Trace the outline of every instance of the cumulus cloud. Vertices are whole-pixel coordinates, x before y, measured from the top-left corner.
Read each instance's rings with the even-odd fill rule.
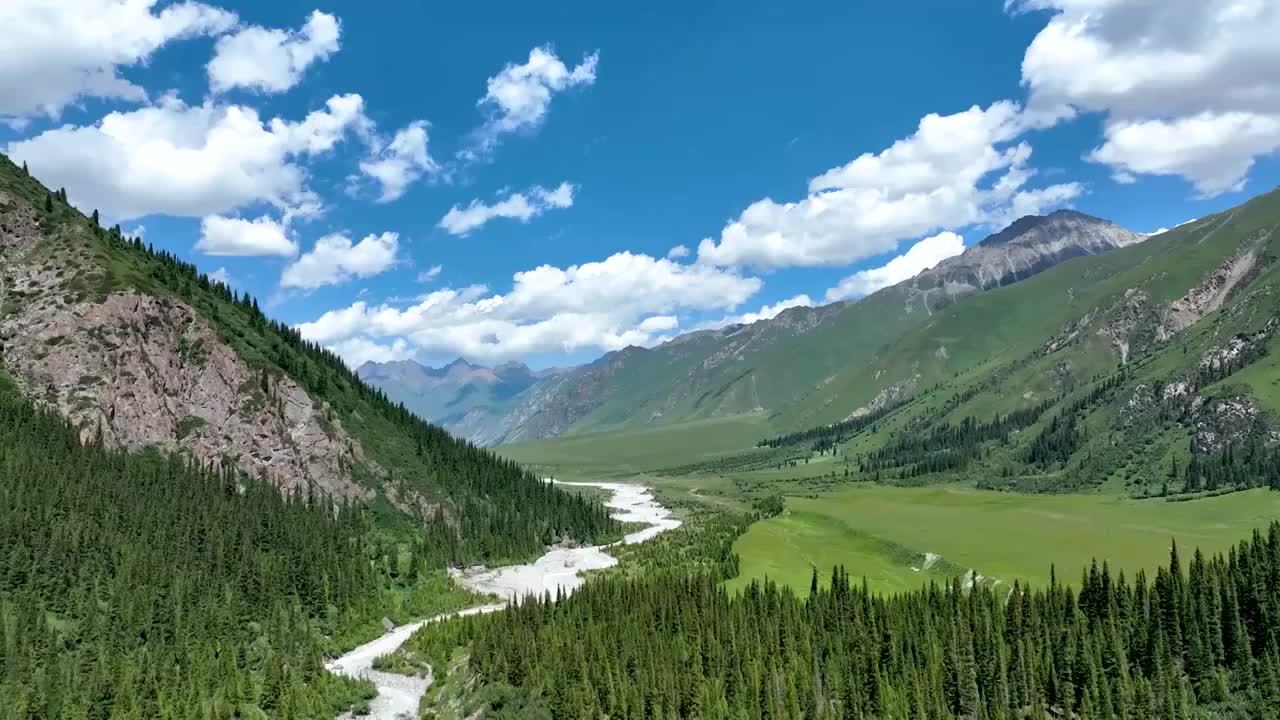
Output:
[[[208,274],[208,277],[211,281],[221,283],[229,287],[235,284],[231,275],[225,267],[220,267]]]
[[[155,13],[156,0],[64,0],[54,3],[43,0],[6,0],[0,4],[0,27],[4,27],[5,49],[0,55],[0,118],[39,115],[57,116],[65,107],[83,98],[100,98],[142,102],[147,96],[146,90],[120,77],[119,68],[145,63],[155,51],[175,40],[224,32],[236,23],[236,14],[196,2],[172,3]]]
[[[690,252],[689,248],[682,244],[673,247],[667,252],[667,257],[673,259],[681,259],[689,256]]]
[[[297,245],[289,236],[285,225],[267,216],[262,216],[252,220],[212,215],[201,219],[201,235],[195,247],[198,252],[216,256],[270,256],[291,257],[297,254]]]
[[[353,129],[364,133],[368,126],[359,94],[331,96],[323,109],[314,111],[298,122],[276,118],[263,122],[254,108],[210,102],[190,107],[174,96],[165,96],[156,105],[127,112],[110,112],[95,125],[79,127],[68,125],[8,145],[6,151],[16,162],[28,162],[33,173],[49,186],[65,186],[76,206],[101,209],[109,218],[128,219],[155,213],[195,217],[225,213],[251,203],[265,202],[284,208],[315,208],[316,196],[306,188],[306,172],[298,160],[328,152]]]
[[[700,326],[705,329],[714,329],[737,324],[748,325],[759,321],[772,319],[785,310],[795,307],[813,307],[813,302],[807,294],[800,294],[770,305],[766,304],[756,311],[735,315],[728,315],[718,320],[706,323]]]
[[[598,53],[587,55],[575,68],[569,69],[549,45],[532,49],[526,64],[507,64],[499,73],[488,79],[486,94],[476,104],[489,114],[489,118],[474,135],[473,144],[461,153],[464,160],[476,160],[493,150],[503,136],[515,132],[532,130],[540,125],[546,116],[553,96],[574,87],[595,84]]]
[[[372,306],[360,301],[298,326],[305,337],[323,343],[353,362],[355,356],[344,350],[351,339],[360,338],[386,346],[400,338],[417,352],[454,354],[487,361],[497,361],[545,352],[570,352],[583,349],[616,350],[629,345],[650,345],[678,325],[674,315],[681,310],[732,310],[753,295],[762,286],[759,279],[707,266],[683,265],[670,260],[623,252],[601,261],[561,268],[547,265],[515,274],[510,292],[495,295],[482,286],[432,291],[407,308],[388,305]]]
[[[413,357],[413,353],[406,342],[400,338],[393,342],[381,344],[363,337],[357,337],[348,339],[336,344],[333,348],[353,368],[357,368],[366,362],[376,362],[381,363],[405,360]]]
[[[1243,188],[1247,174],[1256,157],[1268,154],[1280,147],[1280,113],[1272,115],[1242,112],[1215,113],[1205,112],[1193,116],[1166,120],[1118,121],[1107,124],[1104,144],[1090,153],[1089,159],[1120,169],[1115,179],[1120,182],[1134,174],[1177,175],[1190,180],[1201,195],[1210,196]]]
[[[492,205],[474,199],[465,207],[454,205],[439,222],[437,226],[456,236],[464,236],[494,219],[501,218],[512,219],[524,224],[551,209],[564,209],[572,206],[575,187],[571,183],[563,182],[551,191],[541,186],[535,186],[524,192],[512,193]]]
[[[438,264],[420,272],[417,277],[417,281],[420,283],[430,282],[436,279],[442,272],[442,266]]]
[[[269,93],[283,92],[297,85],[306,69],[315,62],[325,60],[340,48],[340,26],[338,18],[316,9],[299,31],[293,31],[250,26],[220,38],[217,43],[214,56],[206,67],[211,89],[215,92],[225,92],[234,88],[243,88]]]
[[[426,174],[435,174],[441,171],[440,165],[428,153],[428,124],[424,121],[416,121],[396,132],[389,143],[375,142],[371,148],[369,157],[360,163],[361,172],[378,183],[380,188],[378,202],[391,202],[401,197],[409,186]]]
[[[256,111],[243,105],[187,104],[170,95],[155,105],[123,113],[110,113],[94,126],[64,126],[9,145],[6,151],[17,162],[27,161],[38,178],[53,187],[64,186],[76,206],[99,209],[111,218],[127,219],[155,213],[193,217],[223,213],[256,202],[268,202],[281,208],[315,203],[315,195],[306,189],[306,173],[297,160],[332,150],[351,128],[365,127],[364,101],[357,95],[335,95],[321,108],[294,123],[277,117],[263,123]]]
[[[1069,106],[1107,114],[1104,142],[1088,157],[1112,167],[1119,182],[1140,174],[1180,175],[1193,183],[1202,194],[1211,195],[1241,187],[1254,158],[1280,149],[1280,89],[1275,70],[1280,64],[1280,5],[1258,0],[1170,0],[1164,3],[1141,0],[1013,0],[1006,5],[1015,10],[1048,10],[1056,13],[1027,49],[1022,66],[1023,83],[1029,88],[1031,107]]]
[[[281,287],[309,289],[338,284],[357,278],[366,278],[382,273],[396,264],[398,249],[398,233],[384,232],[379,235],[369,234],[359,242],[353,244],[350,238],[340,233],[331,234],[320,238],[311,251],[304,254],[285,268],[280,281]]]
[[[892,251],[902,239],[921,236],[942,229],[990,222],[1009,213],[1010,204],[1032,205],[1032,200],[1075,195],[1079,186],[1061,185],[1035,191],[1021,190],[1035,173],[1027,165],[1032,150],[1028,142],[1015,140],[1039,119],[1026,119],[1016,103],[1002,100],[984,109],[976,106],[952,115],[929,114],[920,120],[916,132],[878,153],[866,153],[809,181],[809,195],[800,201],[779,203],[768,197],[752,204],[721,231],[719,239],[705,238],[698,247],[699,262],[721,265],[750,266],[767,269],[795,266],[838,266]]]
[[[955,233],[946,231],[923,239],[915,243],[904,253],[895,257],[882,266],[863,270],[843,278],[837,285],[826,291],[826,301],[832,302],[865,296],[880,289],[906,280],[950,257],[958,255],[965,250],[963,238]]]

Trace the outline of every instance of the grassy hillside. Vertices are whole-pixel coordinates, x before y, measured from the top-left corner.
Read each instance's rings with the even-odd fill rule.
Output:
[[[895,335],[875,349],[850,350],[829,381],[778,413],[676,423],[660,428],[591,433],[501,448],[509,457],[571,474],[641,475],[674,497],[696,496],[736,508],[773,496],[786,496],[787,513],[753,526],[735,547],[742,557],[743,583],[764,576],[804,586],[812,567],[844,563],[880,590],[900,589],[974,570],[993,579],[1044,582],[1049,564],[1060,563],[1071,577],[1093,555],[1127,568],[1153,567],[1172,538],[1217,549],[1280,515],[1272,494],[1250,488],[1280,487],[1280,363],[1275,359],[1280,325],[1280,232],[1280,192],[1114,252],[1074,259],[1013,285],[964,298],[912,324],[893,314],[878,295],[852,305],[835,320],[862,317],[865,324]],[[788,342],[797,364],[811,363],[819,345],[840,340],[827,325],[818,325]],[[925,552],[942,557],[924,569]]]

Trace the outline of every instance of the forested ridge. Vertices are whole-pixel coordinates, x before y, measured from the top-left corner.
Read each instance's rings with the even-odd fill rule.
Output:
[[[238,472],[227,458],[206,468],[188,457],[149,451],[134,455],[81,439],[82,429],[34,405],[0,370],[0,718],[329,718],[372,692],[370,686],[324,672],[323,657],[381,634],[384,615],[401,622],[480,601],[447,581],[445,566],[477,562],[496,564],[532,557],[563,536],[593,543],[621,532],[601,504],[561,491],[521,468],[423,421],[359,380],[335,354],[302,338],[297,330],[265,316],[254,299],[202,274],[191,264],[91,219],[6,160],[0,160],[1,215],[26,202],[39,215],[38,262],[55,262],[62,252],[92,260],[69,278],[67,302],[99,301],[112,293],[133,290],[186,302],[211,324],[221,340],[254,368],[263,389],[288,374],[350,428],[372,462],[348,468],[356,481],[376,491],[369,502],[338,503],[318,491],[283,494],[276,486]],[[24,295],[8,290],[0,312],[11,312]],[[0,242],[13,242],[8,224],[0,223]]]
[[[828,587],[819,588],[816,573],[807,599],[771,584],[752,584],[737,598],[718,587],[716,575],[659,574],[594,582],[560,603],[534,599],[504,613],[449,622],[415,638],[416,648],[443,666],[455,647],[464,647],[490,711],[487,717],[556,718],[1105,718],[1276,717],[1280,700],[1280,523],[1219,556],[1205,557],[1196,550],[1185,568],[1174,546],[1169,563],[1150,578],[1141,572],[1129,577],[1093,564],[1074,587],[1055,580],[1045,588],[935,586],[888,597],[873,594],[837,568]]]
[[[257,369],[265,386],[284,374],[292,378],[346,422],[378,469],[351,467],[355,479],[382,492],[379,517],[409,533],[416,529],[394,514],[417,513],[413,525],[437,525],[435,532],[451,534],[446,559],[459,563],[483,562],[494,564],[535,557],[547,543],[565,535],[588,542],[615,535],[619,528],[600,505],[548,485],[535,475],[420,418],[363,381],[333,352],[303,338],[296,328],[265,316],[255,299],[199,272],[195,265],[124,235],[118,225],[108,228],[66,203],[65,191],[50,191],[6,158],[0,161],[0,188],[39,209],[44,243],[70,242],[74,252],[90,254],[94,261],[94,270],[74,279],[68,289],[84,297],[99,298],[127,289],[176,298],[197,310],[217,331],[219,338]],[[386,500],[389,488],[403,496],[415,493],[424,500],[415,507],[402,501],[394,510]]]
[[[360,684],[325,673],[321,660],[334,632],[387,610],[384,593],[410,589],[437,567],[442,549],[427,540],[409,545],[379,542],[371,531],[369,512],[311,498],[282,496],[274,487],[228,470],[196,468],[184,459],[152,453],[132,454],[80,443],[77,433],[60,418],[37,410],[7,391],[0,392],[0,694],[0,718],[167,718],[244,717],[317,718],[336,711],[366,692]]]

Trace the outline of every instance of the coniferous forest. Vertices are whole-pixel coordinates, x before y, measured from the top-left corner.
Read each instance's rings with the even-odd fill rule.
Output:
[[[509,612],[451,622],[415,637],[415,649],[444,668],[459,646],[470,656],[452,672],[472,672],[490,717],[533,718],[1120,718],[1172,720],[1191,717],[1270,718],[1280,713],[1280,523],[1221,555],[1209,558],[1195,552],[1185,566],[1174,546],[1169,563],[1150,578],[1141,572],[1130,578],[1094,564],[1074,588],[1056,580],[1045,588],[936,586],[889,597],[873,594],[839,569],[821,589],[816,574],[807,599],[770,584],[754,584],[734,599],[718,586],[716,575],[659,574],[593,583],[560,602],[534,599]]]
[[[326,673],[321,664],[327,637],[354,620],[381,611],[380,592],[408,583],[439,563],[439,549],[425,542],[411,546],[379,544],[371,533],[368,512],[303,497],[283,497],[274,487],[229,471],[192,467],[187,460],[152,453],[131,454],[79,443],[78,434],[61,420],[0,392],[0,699],[0,718],[161,718],[248,717],[313,718],[331,714],[367,692],[359,683]]]
[[[78,299],[131,290],[178,298],[204,316],[228,345],[257,368],[264,390],[287,374],[354,427],[377,467],[349,469],[354,479],[384,493],[371,501],[337,508],[328,496],[290,495],[229,465],[202,468],[195,460],[152,452],[132,454],[81,441],[81,429],[37,408],[0,372],[0,718],[328,718],[372,695],[373,686],[324,671],[324,656],[378,636],[386,615],[403,621],[482,601],[448,582],[445,566],[478,562],[498,564],[535,556],[562,536],[593,543],[613,537],[620,529],[599,504],[557,489],[520,467],[426,422],[363,383],[335,354],[303,339],[296,329],[265,316],[254,299],[198,272],[194,265],[105,227],[68,204],[65,191],[51,192],[4,158],[0,178],[8,213],[24,202],[37,210],[43,242],[68,242],[71,254],[94,256],[68,289]],[[393,508],[386,500],[392,486],[415,492],[426,509]],[[13,291],[6,302],[23,302]]]

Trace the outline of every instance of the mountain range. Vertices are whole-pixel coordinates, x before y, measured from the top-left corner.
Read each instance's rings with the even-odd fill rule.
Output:
[[[460,360],[437,371],[409,362],[362,365],[359,375],[416,412],[476,442],[487,445],[535,440],[570,433],[660,425],[694,419],[750,413],[765,414],[776,428],[791,428],[813,422],[839,420],[881,392],[890,397],[906,388],[860,377],[857,371],[872,353],[965,297],[1022,281],[1072,258],[1108,252],[1141,242],[1146,236],[1078,211],[1060,210],[1047,215],[1023,217],[971,247],[908,280],[880,290],[860,300],[786,309],[772,319],[685,334],[654,348],[630,347],[606,354],[594,362],[568,370],[536,375],[522,366],[482,369]],[[817,398],[822,407],[810,407]]]

